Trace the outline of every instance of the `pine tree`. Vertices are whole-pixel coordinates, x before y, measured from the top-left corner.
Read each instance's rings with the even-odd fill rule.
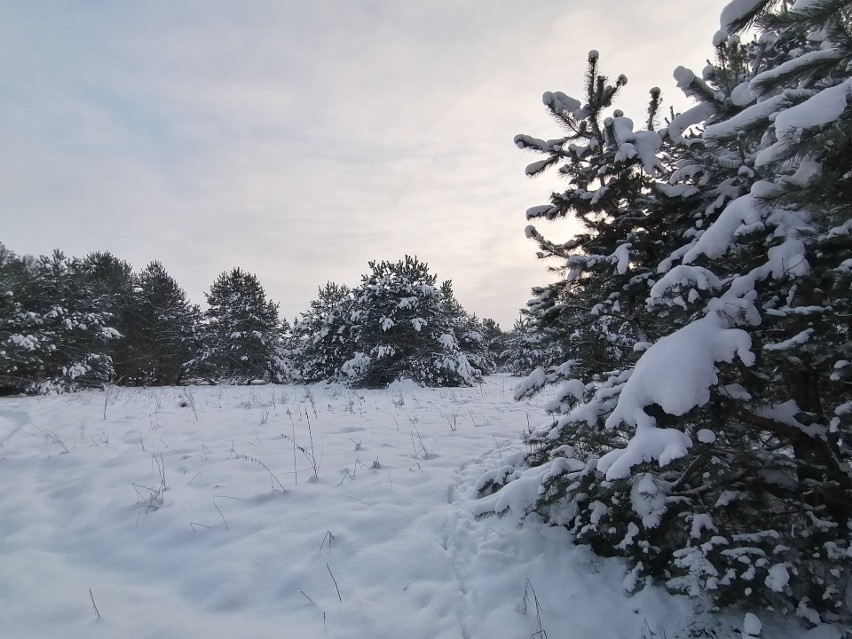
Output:
[[[348,286],[329,283],[318,290],[318,297],[311,302],[309,310],[303,313],[298,321],[294,322],[291,349],[293,363],[300,379],[306,382],[327,381],[339,378],[342,366],[354,355],[354,348],[352,330],[353,326],[351,318],[352,292]]]
[[[571,378],[547,408],[554,416],[528,438],[535,450],[525,461],[534,468],[500,469],[482,479],[483,492],[502,490],[483,504],[483,513],[512,501],[501,495],[523,471],[543,484],[532,508],[602,554],[626,555],[632,563],[631,582],[636,587],[644,576],[661,579],[672,589],[716,600],[797,613],[810,620],[848,618],[847,589],[852,568],[849,505],[852,501],[852,474],[850,470],[849,331],[849,133],[852,129],[850,23],[851,2],[815,0],[807,2],[732,2],[722,14],[723,31],[715,40],[719,62],[698,76],[679,67],[676,80],[699,104],[670,122],[664,166],[673,166],[669,187],[655,186],[664,208],[680,200],[660,222],[661,244],[631,241],[627,271],[639,275],[632,298],[620,293],[618,303],[645,335],[627,330],[637,355],[625,352],[564,367]],[[601,221],[613,227],[595,237],[636,238],[614,215]],[[762,32],[758,41],[742,45],[736,31],[753,24]],[[601,299],[592,287],[578,289],[581,302]],[[628,196],[623,211],[636,210],[642,194]],[[588,246],[580,235],[584,264],[590,261]],[[689,132],[694,125],[704,126],[700,136]]]
[[[486,347],[493,362],[495,371],[505,372],[506,368],[506,359],[505,355],[507,347],[508,334],[502,330],[498,322],[492,318],[487,317],[482,319],[481,324],[481,330],[485,346]]]
[[[471,385],[480,375],[461,350],[454,329],[450,305],[427,264],[407,255],[404,260],[394,263],[385,261],[368,263],[372,272],[363,276],[361,286],[355,291],[351,317],[354,323],[355,353],[343,366],[342,371],[354,386],[382,387],[398,379],[408,378],[428,386],[454,386]]]
[[[188,301],[185,292],[167,272],[160,262],[152,261],[136,277],[129,312],[130,318],[125,336],[128,346],[125,352],[125,360],[121,368],[125,377],[125,383],[137,385],[174,385],[180,383],[184,375],[186,363],[193,357],[199,345],[199,333],[201,317],[200,309]]]
[[[209,307],[205,314],[205,323],[203,327],[203,346],[200,352],[188,365],[189,370],[200,374],[237,383],[249,383],[253,381],[277,381],[280,377],[278,352],[282,337],[282,325],[279,321],[277,305],[270,301],[256,276],[235,268],[231,271],[222,273],[215,281],[206,296]]]
[[[4,295],[4,317],[0,335],[2,341],[3,383],[8,389],[35,393],[68,390],[78,387],[97,386],[114,379],[114,372],[108,346],[111,341],[120,338],[120,334],[112,325],[113,314],[102,308],[102,304],[84,266],[79,260],[67,258],[56,250],[50,257],[42,256],[37,259],[18,259],[7,252],[2,267]]]
[[[528,316],[523,316],[515,322],[512,330],[505,337],[500,357],[504,371],[516,376],[527,376],[537,369],[553,371],[568,358],[566,350],[569,341],[568,337],[558,337],[562,333],[567,333],[569,329],[563,326],[558,330],[543,330]]]
[[[110,315],[110,325],[121,334],[121,338],[111,340],[106,346],[106,352],[113,361],[116,383],[125,383],[128,371],[126,365],[129,359],[130,336],[134,323],[132,307],[134,294],[134,273],[131,265],[106,251],[90,253],[79,262],[81,274],[88,281],[95,304]]]
[[[442,299],[451,330],[457,341],[459,349],[471,366],[481,375],[487,375],[493,373],[496,367],[495,360],[485,336],[485,328],[482,321],[477,317],[468,313],[462,306],[455,296],[451,280],[446,280],[440,287]]]
[[[27,259],[16,255],[0,243],[0,394],[23,392],[29,387],[41,371],[41,345],[35,332],[37,315],[24,306],[32,293],[26,290],[32,280],[32,258]]]

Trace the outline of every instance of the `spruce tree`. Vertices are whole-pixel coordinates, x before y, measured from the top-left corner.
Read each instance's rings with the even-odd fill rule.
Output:
[[[485,346],[486,347],[493,362],[495,371],[505,372],[506,362],[505,355],[508,337],[507,333],[503,331],[498,322],[492,318],[487,317],[482,319],[481,324],[481,330]]]
[[[524,473],[542,483],[532,507],[550,522],[567,526],[578,540],[602,554],[624,555],[631,560],[631,587],[641,585],[643,576],[664,581],[673,590],[710,597],[720,604],[740,604],[796,613],[813,622],[848,617],[848,583],[852,572],[849,506],[852,501],[849,380],[849,144],[852,116],[850,105],[850,2],[815,0],[811,2],[732,2],[722,14],[723,31],[716,38],[718,62],[699,76],[679,67],[675,79],[699,104],[674,118],[662,136],[669,184],[652,186],[663,198],[654,204],[671,212],[659,220],[659,246],[635,235],[615,217],[593,220],[613,226],[594,236],[631,238],[628,272],[638,274],[616,300],[633,327],[621,323],[617,336],[632,341],[633,355],[621,348],[603,358],[578,359],[563,366],[568,379],[556,399],[545,406],[554,416],[529,436],[528,468],[500,469],[482,478],[483,492],[500,491],[483,504],[483,512],[504,510],[513,500],[502,493],[529,488],[511,481]],[[553,296],[600,302],[592,287],[576,288],[573,281]],[[761,32],[758,40],[742,45],[737,32],[752,24]],[[630,195],[621,211],[635,210],[644,197]],[[581,234],[582,266],[594,261]],[[605,305],[586,312],[594,318],[613,307]]]
[[[516,321],[512,330],[504,337],[503,346],[500,358],[504,370],[514,376],[527,376],[537,369],[553,371],[567,359],[566,349],[570,341],[567,336],[570,329],[562,326],[559,330],[545,330],[533,323],[533,319],[525,315]],[[564,337],[560,336],[564,332]]]
[[[127,382],[128,370],[127,365],[131,356],[129,350],[132,339],[131,335],[134,326],[133,305],[135,276],[131,265],[107,251],[98,251],[89,254],[79,262],[81,273],[89,283],[94,300],[98,307],[110,314],[110,325],[121,334],[121,338],[112,340],[107,345],[107,352],[112,359],[115,372],[115,382],[120,384]]]
[[[194,355],[199,345],[199,334],[201,315],[199,308],[188,301],[185,292],[167,272],[160,262],[152,261],[136,276],[125,339],[128,344],[122,369],[126,377],[125,383],[137,385],[175,385],[182,381],[187,363]]]
[[[352,332],[351,308],[353,303],[352,292],[348,286],[329,283],[319,289],[317,298],[310,303],[310,308],[294,323],[292,341],[290,346],[292,361],[300,379],[307,382],[338,380],[342,366],[354,355],[354,346]]]
[[[479,378],[480,372],[474,368],[461,350],[458,339],[454,331],[452,310],[445,292],[436,285],[436,276],[430,273],[428,265],[414,257],[407,256],[398,262],[369,262],[370,272],[362,277],[362,283],[355,292],[352,313],[355,352],[341,370],[354,386],[382,387],[398,379],[408,378],[428,386],[455,386],[470,385]]]
[[[443,303],[450,327],[457,340],[459,350],[479,375],[487,375],[493,373],[496,367],[495,360],[486,338],[484,324],[476,315],[472,315],[467,312],[455,296],[451,280],[444,281],[440,288]]]
[[[257,277],[238,268],[222,273],[214,282],[206,296],[209,307],[204,315],[203,336],[203,346],[197,355],[188,365],[190,372],[236,383],[249,383],[255,381],[278,381],[280,374],[278,367],[278,352],[282,337],[282,326],[278,317],[278,306],[268,299]]]
[[[6,252],[2,268],[4,295],[4,316],[0,336],[2,340],[3,384],[10,390],[36,393],[69,390],[79,387],[99,386],[115,378],[109,344],[122,336],[112,325],[113,314],[103,308],[103,303],[81,260],[67,258],[58,250],[50,256],[21,260]]]

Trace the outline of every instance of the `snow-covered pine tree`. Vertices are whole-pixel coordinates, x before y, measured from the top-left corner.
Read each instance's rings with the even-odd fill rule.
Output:
[[[36,323],[37,317],[33,311],[27,309],[25,305],[30,295],[26,290],[32,280],[33,258],[25,258],[17,255],[0,243],[0,394],[17,393],[24,391],[38,378],[42,368],[42,354],[41,344],[36,334]]]
[[[504,332],[498,322],[492,318],[487,317],[482,319],[481,324],[481,329],[485,344],[491,358],[494,362],[494,371],[506,372],[506,360],[504,356],[507,346],[508,334]]]
[[[407,256],[398,262],[369,262],[370,273],[364,275],[360,286],[355,290],[352,311],[356,353],[341,369],[354,386],[382,387],[398,379],[407,378],[428,386],[469,386],[477,380],[480,374],[461,351],[442,291],[436,284],[436,276],[429,272],[428,265],[414,257]]]
[[[568,329],[564,327],[560,330],[555,327],[544,329],[535,324],[529,316],[523,316],[515,322],[512,330],[505,335],[503,349],[500,355],[503,370],[515,376],[528,376],[536,369],[549,370],[553,371],[567,359],[566,348],[569,342],[568,337],[558,337],[562,332],[567,333]]]
[[[849,149],[852,114],[850,107],[850,1],[799,0],[795,3],[736,0],[722,12],[723,32],[716,37],[720,62],[697,77],[683,69],[675,71],[679,84],[701,102],[672,121],[668,133],[683,146],[671,154],[678,164],[672,180],[694,209],[689,225],[672,226],[673,243],[646,280],[646,325],[656,327],[637,362],[617,375],[579,378],[566,384],[559,400],[547,406],[557,416],[529,438],[538,449],[521,464],[489,473],[480,483],[485,493],[510,483],[483,503],[482,512],[503,511],[523,502],[601,553],[627,555],[633,568],[624,585],[635,588],[642,574],[663,579],[672,589],[710,597],[720,604],[745,603],[778,611],[794,610],[809,620],[849,618],[851,472],[849,377]],[[735,31],[753,23],[761,32],[757,42],[741,46]],[[701,137],[682,136],[691,123],[706,126]],[[628,268],[642,263],[633,254]],[[530,481],[511,483],[522,474]]]
[[[440,285],[441,293],[443,302],[452,332],[456,337],[459,349],[472,367],[478,371],[481,376],[493,373],[496,367],[494,358],[485,337],[485,328],[482,321],[475,315],[469,314],[462,306],[455,296],[451,281],[447,280]]]
[[[97,251],[89,254],[79,262],[81,273],[87,279],[97,306],[111,315],[110,323],[121,335],[120,339],[109,340],[105,351],[112,359],[115,372],[115,383],[124,383],[127,371],[125,365],[128,360],[128,350],[130,346],[129,334],[134,321],[132,314],[132,303],[134,292],[134,276],[132,266],[127,262],[118,258],[108,251]]]
[[[119,369],[124,375],[124,383],[138,385],[172,385],[180,383],[184,373],[184,366],[194,355],[198,348],[201,310],[187,300],[186,293],[168,273],[159,261],[152,261],[136,277],[125,336],[127,342],[126,357]]]
[[[310,303],[310,308],[294,323],[289,348],[291,360],[299,379],[305,382],[330,381],[340,377],[342,365],[354,356],[354,345],[352,331],[351,307],[353,302],[352,291],[348,286],[329,282],[319,289],[317,298]]]
[[[101,307],[101,302],[84,266],[80,260],[66,258],[61,252],[55,251],[50,257],[42,256],[36,259],[19,259],[7,252],[2,267],[5,311],[0,332],[2,347],[3,382],[7,389],[37,393],[69,390],[77,387],[98,386],[113,379],[114,372],[109,352],[109,342],[121,336],[112,326],[112,314]]]
[[[534,225],[527,226],[526,235],[538,242],[540,259],[559,259],[559,266],[550,268],[562,275],[558,281],[535,289],[525,311],[539,340],[559,343],[573,361],[574,375],[610,370],[633,358],[634,344],[647,341],[650,328],[640,321],[640,310],[652,265],[663,255],[672,238],[666,231],[682,202],[659,191],[659,176],[666,170],[658,154],[664,139],[654,130],[635,130],[634,122],[618,110],[606,112],[627,80],[622,74],[613,85],[599,72],[597,51],[589,52],[584,104],[561,92],[546,92],[542,100],[562,130],[563,137],[544,140],[525,135],[515,136],[517,146],[546,155],[526,168],[529,177],[555,166],[568,183],[566,191],[552,194],[550,203],[527,210],[528,220],[554,220],[572,216],[581,229],[571,240],[555,242],[543,236]],[[652,126],[661,102],[659,89],[652,89],[647,125]],[[540,380],[556,381],[568,370],[563,366],[551,367]]]
[[[253,381],[278,381],[280,376],[278,351],[282,338],[282,326],[278,317],[278,306],[268,299],[257,277],[237,267],[218,276],[206,296],[209,307],[204,314],[205,321],[202,327],[203,345],[195,358],[187,364],[188,374],[198,374],[234,383],[249,383]]]

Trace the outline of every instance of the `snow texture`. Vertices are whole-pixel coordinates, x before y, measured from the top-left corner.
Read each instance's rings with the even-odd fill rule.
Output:
[[[662,142],[660,135],[653,131],[646,131],[634,132],[633,128],[634,124],[630,118],[623,116],[611,119],[615,139],[618,146],[618,150],[614,157],[615,162],[623,162],[638,156],[642,163],[643,168],[649,175],[655,175],[665,169],[655,154],[660,150]]]
[[[657,428],[655,419],[643,409],[655,404],[670,415],[682,415],[697,406],[705,404],[710,398],[710,388],[718,383],[716,362],[732,362],[736,356],[749,367],[754,361],[749,334],[740,329],[729,328],[727,322],[714,312],[661,339],[643,353],[619,396],[617,405],[606,421],[606,427],[613,428],[623,423],[635,426],[637,431],[625,448],[609,452],[598,461],[598,469],[606,474],[608,480],[628,477],[631,468],[643,462],[658,461],[661,466],[685,455],[693,443],[686,434],[678,430]]]
[[[0,399],[0,503],[3,556],[0,584],[4,604],[0,632],[4,638],[161,639],[165,637],[377,639],[513,639],[532,636],[542,628],[552,637],[638,638],[648,627],[658,636],[684,637],[696,618],[691,602],[651,586],[629,597],[623,590],[624,568],[620,561],[596,558],[587,548],[573,546],[565,529],[532,525],[519,528],[517,518],[475,519],[481,503],[474,489],[483,469],[518,463],[522,446],[517,435],[531,407],[510,400],[511,378],[493,377],[477,389],[423,389],[405,381],[386,391],[350,391],[334,385],[117,389],[47,397]],[[549,468],[554,474],[583,467],[576,459],[559,458]],[[450,430],[444,417],[449,409],[461,412],[456,430]],[[310,461],[297,447],[315,451],[319,466],[315,480]]]
[[[790,578],[787,567],[784,563],[780,563],[774,565],[769,568],[767,577],[765,579],[765,584],[774,591],[778,592],[782,592],[787,585]]]
[[[757,75],[748,83],[748,91],[752,99],[761,97],[768,88],[785,76],[807,68],[816,63],[824,63],[838,60],[843,56],[837,49],[823,49],[805,53]]]
[[[838,120],[848,107],[848,103],[852,100],[852,77],[841,84],[822,90],[801,103],[786,109],[777,114],[774,121],[777,142],[758,154],[755,161],[757,166],[763,166],[774,162],[787,144],[796,140],[805,130],[824,127]]]
[[[743,637],[759,637],[763,629],[763,625],[757,616],[752,613],[746,613],[743,622]]]
[[[706,230],[692,247],[688,250],[683,259],[684,264],[689,264],[697,259],[702,254],[712,259],[724,255],[728,250],[738,234],[753,227],[761,221],[762,216],[756,200],[750,193],[738,198],[729,204],[710,227]]]
[[[733,0],[723,8],[720,19],[720,27],[726,34],[730,35],[734,33],[733,24],[758,9],[766,0]]]
[[[704,140],[723,140],[735,138],[745,129],[764,123],[768,123],[771,116],[790,104],[790,98],[785,93],[754,104],[726,120],[706,127],[703,133]]]

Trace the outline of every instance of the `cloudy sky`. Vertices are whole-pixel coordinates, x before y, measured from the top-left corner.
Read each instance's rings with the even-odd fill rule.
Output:
[[[559,136],[539,100],[546,89],[579,96],[588,49],[600,50],[602,69],[613,77],[625,72],[630,81],[619,107],[641,118],[648,87],[659,85],[669,103],[684,106],[671,78],[674,66],[703,67],[724,0],[312,0],[23,1],[0,1],[0,241],[17,253],[43,254],[59,247],[71,256],[106,249],[139,268],[158,258],[197,303],[219,272],[238,266],[255,273],[289,319],[305,308],[324,281],[357,284],[370,259],[398,259],[408,252],[428,262],[441,279],[452,279],[463,306],[481,316],[492,316],[508,329],[533,285],[549,281],[545,264],[535,259],[535,246],[523,236],[525,209],[545,202],[554,180],[524,178],[523,167],[536,158],[513,147],[513,135]],[[557,239],[570,236],[571,226],[562,221],[545,230]]]

